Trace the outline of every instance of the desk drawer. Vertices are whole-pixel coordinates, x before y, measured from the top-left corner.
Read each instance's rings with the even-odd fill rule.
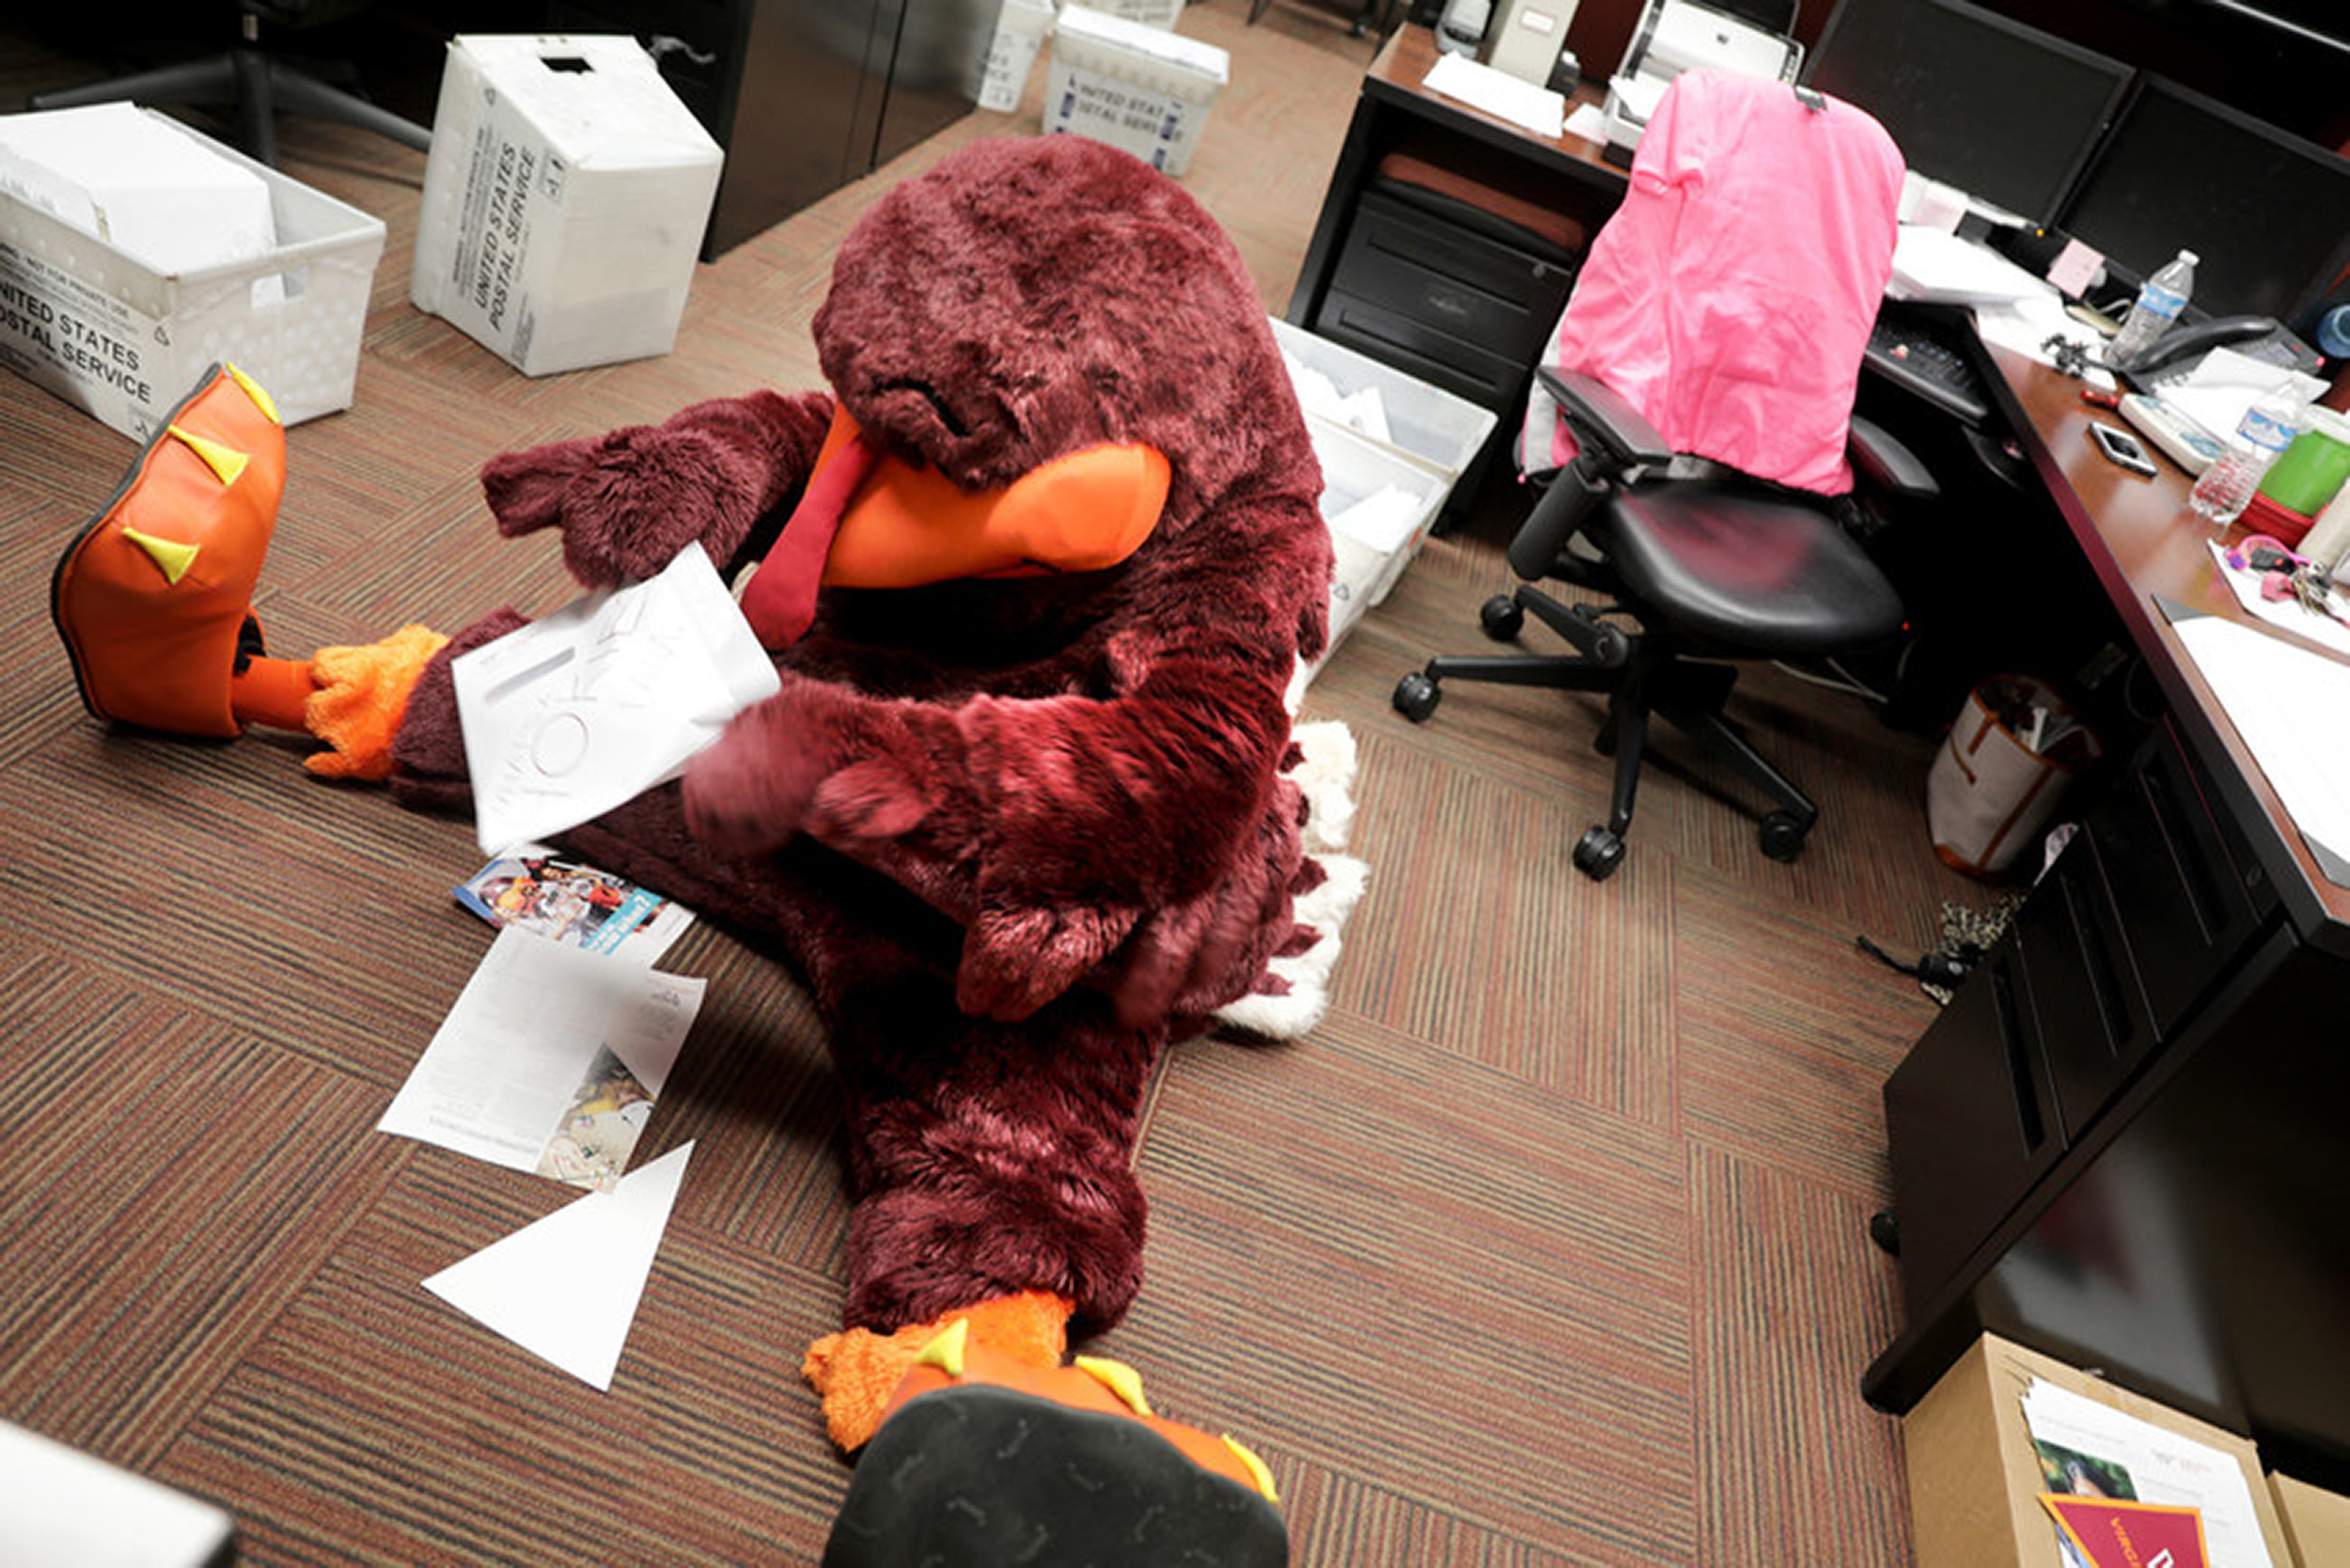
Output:
[[[2060,1131],[2067,1144],[2076,1138],[2149,1053],[2158,1038],[2093,835],[2076,834],[2016,915],[2016,943],[2028,976],[2034,1020],[2052,1082]]]
[[[2199,771],[2167,726],[2159,728],[2088,823],[2117,908],[2126,913],[2129,955],[2143,984],[2154,1032],[2166,1039],[2243,950],[2270,902],[2247,853],[2211,807]]]
[[[1573,278],[1572,269],[1559,260],[1445,222],[1408,204],[1371,190],[1360,196],[1331,279],[1331,291],[1392,317],[1391,331],[1401,338],[1404,325],[1417,327],[1423,346],[1440,342],[1505,365],[1521,376],[1536,358],[1563,307]],[[1489,382],[1500,379],[1488,368],[1476,373]]]
[[[1529,380],[1533,355],[1512,360],[1458,337],[1445,326],[1433,324],[1386,306],[1333,290],[1326,295],[1312,325],[1317,335],[1360,352],[1484,407],[1509,414]]]
[[[1906,1306],[1914,1320],[1928,1304],[2061,1153],[2065,1143],[2057,1119],[2029,980],[2013,932],[1978,967],[1889,1078],[1884,1095],[1896,1211],[1901,1232],[1901,1272]]]

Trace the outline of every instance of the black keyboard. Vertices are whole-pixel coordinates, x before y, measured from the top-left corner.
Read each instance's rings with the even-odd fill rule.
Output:
[[[1990,408],[1985,389],[1971,361],[1945,341],[1926,323],[1898,316],[1888,307],[1875,321],[1865,355],[1868,368],[1968,425],[1978,427],[1989,418]]]

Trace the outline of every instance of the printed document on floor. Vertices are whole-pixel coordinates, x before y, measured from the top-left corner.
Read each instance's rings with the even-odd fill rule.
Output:
[[[622,957],[563,946],[516,927],[500,933],[377,1126],[379,1131],[439,1145],[497,1165],[603,1190],[618,1182],[701,1004],[705,980],[657,972]]]

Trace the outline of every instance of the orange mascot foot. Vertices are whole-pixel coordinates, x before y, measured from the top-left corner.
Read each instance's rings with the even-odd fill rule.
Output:
[[[864,1448],[822,1560],[826,1568],[891,1568],[916,1562],[942,1568],[985,1568],[1014,1561],[1043,1566],[1113,1561],[1126,1568],[1173,1568],[1210,1561],[1230,1568],[1283,1568],[1290,1556],[1270,1472],[1255,1455],[1230,1437],[1215,1437],[1152,1414],[1135,1372],[1120,1363],[1082,1356],[1065,1367],[1026,1342],[1008,1351],[989,1338],[982,1315],[1001,1300],[950,1319],[914,1351]],[[901,1344],[900,1336],[866,1336],[851,1354]],[[1042,1301],[1068,1310],[1056,1297],[1012,1297],[1014,1303]],[[810,1376],[827,1343],[810,1354]],[[824,1355],[828,1373],[839,1357]]]
[[[76,537],[57,564],[52,583],[52,610],[86,706],[99,717],[179,734],[227,738],[243,731],[231,697],[238,671],[260,651],[249,604],[274,525],[285,472],[285,434],[267,395],[231,366],[211,371],[138,456],[109,507]]]

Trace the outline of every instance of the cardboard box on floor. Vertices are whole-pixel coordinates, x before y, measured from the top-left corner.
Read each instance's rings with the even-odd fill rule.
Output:
[[[2324,1490],[2280,1473],[2270,1475],[2269,1484],[2296,1568],[2340,1568],[2350,1563],[2350,1497]]]
[[[2039,1498],[2045,1486],[2020,1403],[2036,1378],[2233,1456],[2242,1466],[2264,1542],[2278,1568],[2291,1563],[2277,1509],[2253,1443],[1994,1335],[1982,1335],[1904,1419],[1902,1429],[1912,1518],[1912,1546],[1917,1568],[2056,1568],[2061,1560],[2055,1523]]]
[[[462,35],[448,48],[428,165],[410,297],[419,308],[446,319],[526,374],[539,375],[665,353],[673,346],[719,177],[722,151],[661,77],[649,54],[629,37]]]

